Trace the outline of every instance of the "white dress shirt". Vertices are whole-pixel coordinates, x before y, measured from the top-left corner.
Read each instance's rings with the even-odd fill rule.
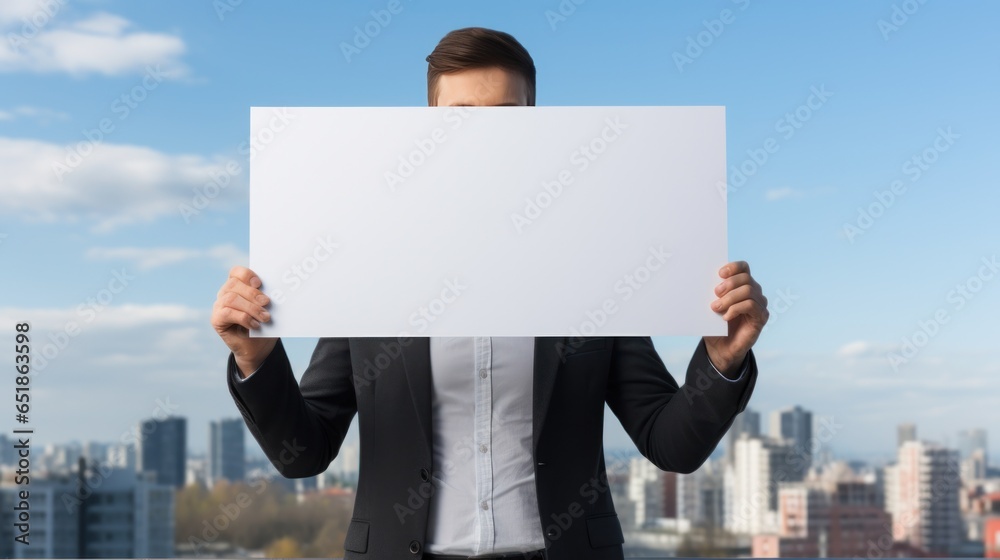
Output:
[[[530,337],[432,337],[429,342],[432,379],[433,471],[434,495],[430,498],[426,550],[432,553],[466,555],[537,550],[545,547],[537,502],[532,451],[532,406],[534,339]]]

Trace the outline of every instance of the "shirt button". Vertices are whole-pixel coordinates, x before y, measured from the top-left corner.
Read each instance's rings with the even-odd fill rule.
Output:
[[[485,444],[481,444],[479,448],[479,449],[481,453],[485,453],[487,452],[488,448]]]
[[[481,508],[484,510],[488,510],[489,508],[488,504],[486,501],[482,501],[481,504]]]
[[[480,377],[484,379],[487,377],[487,371],[484,369],[480,369],[479,372]]]

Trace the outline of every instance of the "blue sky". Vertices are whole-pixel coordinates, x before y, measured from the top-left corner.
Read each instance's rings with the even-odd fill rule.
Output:
[[[762,372],[751,406],[763,411],[798,403],[844,426],[829,443],[840,456],[882,457],[891,452],[896,422],[916,421],[922,437],[948,442],[960,428],[1000,426],[1000,367],[996,347],[1000,275],[982,264],[1000,254],[999,196],[993,166],[1000,113],[1000,39],[995,32],[1000,6],[992,2],[851,1],[838,3],[737,1],[616,3],[588,0],[579,4],[555,2],[401,2],[402,9],[359,51],[346,58],[341,49],[390,2],[239,4],[219,12],[220,2],[132,3],[100,0],[53,2],[15,0],[0,7],[0,147],[0,317],[5,325],[27,317],[46,338],[74,319],[83,327],[35,378],[33,423],[47,441],[114,440],[168,397],[190,421],[192,451],[204,449],[208,419],[238,414],[223,385],[226,350],[207,324],[211,306],[231,264],[245,264],[248,249],[247,160],[238,148],[248,135],[250,106],[417,106],[426,104],[425,57],[444,32],[473,24],[510,31],[528,48],[537,63],[539,105],[726,105],[730,170],[729,233],[730,258],[747,260],[772,303],[772,320],[755,349]],[[177,209],[231,160],[243,170],[191,221]],[[656,339],[670,371],[681,377],[696,338]],[[123,268],[132,279],[93,315],[78,307],[110,288]],[[287,341],[296,371],[303,371],[315,340]],[[609,412],[608,447],[631,445]],[[87,150],[87,136],[100,139],[78,165],[68,166],[72,152]],[[769,141],[773,151],[762,165],[746,162]],[[915,355],[898,362],[906,338],[921,344]],[[989,434],[994,457],[1000,446],[1000,429]],[[733,170],[754,167],[743,183]],[[51,168],[56,161],[70,168],[60,175]],[[951,291],[968,283],[968,296]]]

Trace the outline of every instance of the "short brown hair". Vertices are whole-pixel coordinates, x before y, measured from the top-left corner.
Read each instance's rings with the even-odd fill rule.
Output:
[[[479,27],[471,27],[451,31],[443,37],[430,55],[426,57],[427,64],[428,105],[435,105],[437,80],[440,75],[472,69],[497,66],[516,73],[524,77],[527,84],[527,104],[531,106],[535,105],[536,73],[533,61],[526,49],[512,36],[507,33]]]

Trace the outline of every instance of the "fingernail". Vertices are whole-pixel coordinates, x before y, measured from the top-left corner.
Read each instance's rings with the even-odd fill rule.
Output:
[[[263,312],[262,310],[261,316],[262,320],[266,322],[269,321],[270,317],[270,313],[268,311],[264,310]]]
[[[718,301],[713,302],[712,304],[712,308],[718,310],[721,306],[721,302],[717,300]]]
[[[251,279],[250,284],[252,287],[257,288],[261,286],[261,282],[259,278],[255,276]]]
[[[260,327],[260,323],[256,320],[251,320],[251,325],[253,329],[259,329]]]
[[[262,294],[256,296],[256,300],[258,304],[262,305],[266,305],[268,302],[268,297]]]

